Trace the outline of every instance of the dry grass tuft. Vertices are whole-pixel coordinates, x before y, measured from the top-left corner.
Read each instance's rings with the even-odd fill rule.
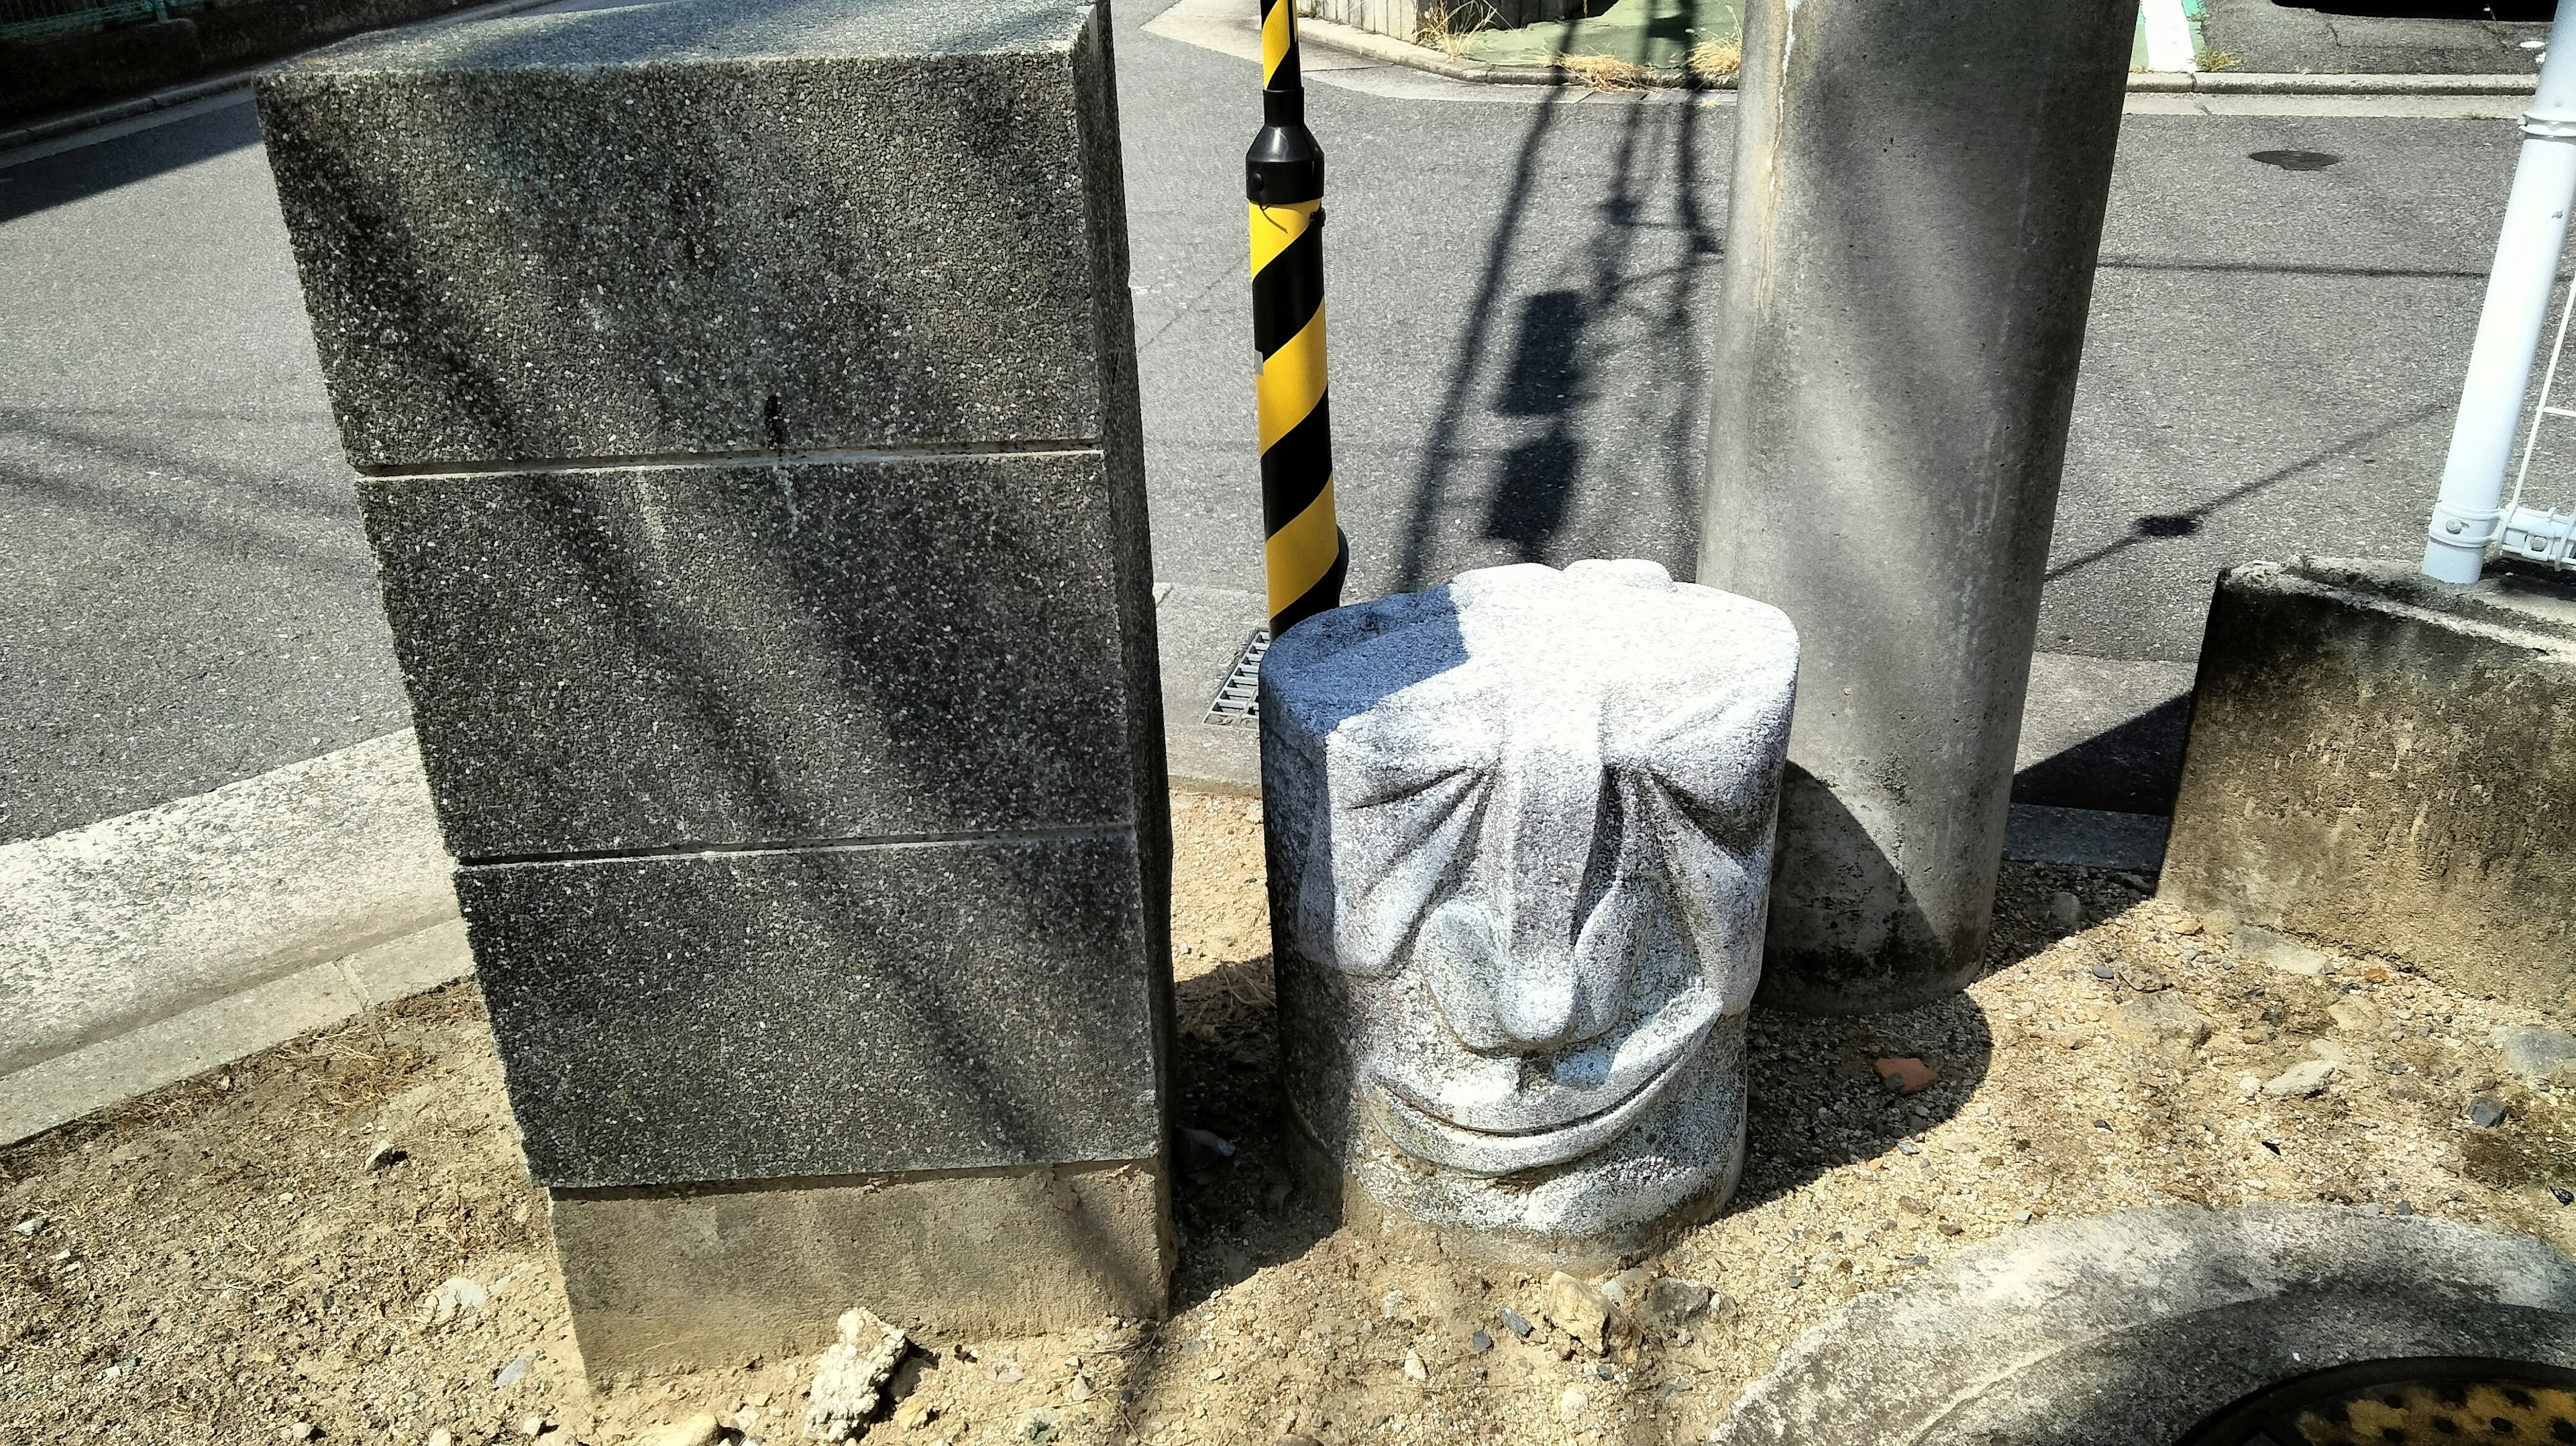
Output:
[[[1483,0],[1470,0],[1454,5],[1444,0],[1432,0],[1420,9],[1415,43],[1440,50],[1453,59],[1458,58],[1471,35],[1492,26],[1499,18],[1498,12]]]
[[[2241,58],[2228,52],[2204,49],[2199,54],[2199,63],[2204,71],[2230,71],[2240,69],[2242,64]]]
[[[1176,1027],[1181,1033],[1201,1039],[1213,1039],[1228,1026],[1250,1026],[1275,1009],[1276,997],[1270,958],[1266,954],[1253,959],[1229,962],[1176,982],[1175,1001]]]
[[[1695,46],[1687,58],[1687,67],[1692,74],[1703,79],[1716,80],[1734,77],[1741,70],[1742,50],[1739,40],[1710,40]]]
[[[1654,73],[1650,68],[1607,55],[1567,57],[1559,63],[1561,67],[1591,89],[1602,91],[1629,91],[1647,89],[1654,83]]]

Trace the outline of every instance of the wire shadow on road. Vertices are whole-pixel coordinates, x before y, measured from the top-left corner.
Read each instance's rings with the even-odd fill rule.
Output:
[[[1610,184],[1584,242],[1563,252],[1580,260],[1574,283],[1511,300],[1514,265],[1528,261],[1528,230],[1539,187],[1547,183],[1543,157],[1580,93],[1559,90],[1540,102],[1520,140],[1500,212],[1486,238],[1464,329],[1444,380],[1408,501],[1391,590],[1414,591],[1442,580],[1457,560],[1435,556],[1435,535],[1455,493],[1473,485],[1472,461],[1479,451],[1465,440],[1488,358],[1508,322],[1515,330],[1491,404],[1494,413],[1538,424],[1493,463],[1477,535],[1507,547],[1521,560],[1560,563],[1587,553],[1585,537],[1569,535],[1587,458],[1596,449],[1582,415],[1608,362],[1624,351],[1649,350],[1668,357],[1688,357],[1707,272],[1698,258],[1722,254],[1721,239],[1706,214],[1696,151],[1704,119],[1700,103],[1658,104],[1644,97],[1626,102],[1611,152]],[[1636,479],[1687,533],[1695,531],[1699,482],[1695,461],[1701,390],[1694,385],[1669,398],[1662,426],[1669,462],[1661,479]],[[1647,237],[1670,229],[1688,238],[1679,264],[1636,271],[1638,248]],[[1678,179],[1669,218],[1649,218],[1652,176],[1669,147]],[[1615,317],[1643,322],[1643,339],[1621,342],[1603,325]],[[1560,40],[1558,59],[1579,51],[1580,20]],[[1647,551],[1645,540],[1607,539],[1614,552]],[[1684,535],[1670,560],[1685,563],[1694,541]]]

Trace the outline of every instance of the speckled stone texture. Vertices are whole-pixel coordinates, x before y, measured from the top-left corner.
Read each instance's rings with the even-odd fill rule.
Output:
[[[1157,1153],[1161,1128],[1139,869],[1131,836],[1120,831],[1048,838],[469,866],[458,871],[459,895],[533,1177],[548,1186],[589,1187],[661,1180],[747,1179],[1141,1158]]]
[[[1071,4],[687,0],[657,5],[516,18],[348,41],[263,77],[258,103],[330,393],[351,458],[359,467],[1099,438],[1118,403],[1112,371],[1129,308],[1104,13]]]
[[[557,1189],[630,1190],[634,1231],[695,1229],[679,1200],[741,1183],[1129,1163],[1159,1179],[1168,976],[1168,823],[1109,16],[1099,7],[1032,0],[680,0],[357,39],[262,77],[258,105],[337,420],[361,481],[388,610],[533,1175]],[[1126,1273],[1085,1298],[1156,1308],[1168,1262],[1160,1189],[1101,1196],[1136,1253],[1050,1260],[1060,1274]],[[706,1288],[767,1289],[845,1249],[822,1216],[780,1207],[758,1270]],[[919,1299],[1022,1300],[939,1268],[917,1281]],[[678,1336],[656,1317],[590,1365]],[[637,1260],[690,1255],[703,1241],[637,1236]],[[598,1237],[560,1234],[569,1276]],[[699,1301],[710,1320],[753,1303]]]
[[[1116,545],[1099,453],[832,465],[693,467],[377,479],[360,484],[397,644],[448,846],[459,859],[1123,824],[1135,815]]]
[[[1594,1258],[1635,1248],[1722,1205],[1741,1166],[1744,1130],[1743,1016],[1758,981],[1776,809],[1797,668],[1796,634],[1774,608],[1672,579],[1650,561],[1471,571],[1442,588],[1342,609],[1302,623],[1271,647],[1261,676],[1265,803],[1285,1074],[1297,1120],[1362,1196],[1441,1231],[1464,1249],[1534,1258]]]

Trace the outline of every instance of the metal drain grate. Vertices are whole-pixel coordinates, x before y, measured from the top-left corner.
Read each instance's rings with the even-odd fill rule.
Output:
[[[1216,693],[1204,722],[1220,726],[1258,720],[1258,683],[1261,661],[1271,643],[1269,629],[1265,626],[1255,630],[1244,645],[1228,675]]]
[[[2543,1443],[2576,1441],[2576,1371],[2524,1361],[2468,1358],[2397,1358],[2367,1361],[2292,1378],[2245,1397],[2201,1425],[2186,1438],[2187,1446],[2383,1446],[2387,1443],[2429,1443],[2474,1439]]]

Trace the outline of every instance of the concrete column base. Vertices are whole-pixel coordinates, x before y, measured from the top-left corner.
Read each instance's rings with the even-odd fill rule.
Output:
[[[2542,1009],[2561,1008],[2576,992],[2576,818],[2563,805],[2576,786],[2576,590],[2560,577],[2505,568],[2466,588],[2431,581],[2407,563],[2305,559],[2236,567],[2220,580],[2201,657],[2194,716],[2162,879],[2161,895],[2196,911],[2229,910],[2241,920],[2423,965],[2455,985]]]
[[[817,1178],[728,1185],[552,1190],[550,1215],[579,1345],[594,1384],[624,1369],[689,1370],[761,1356],[815,1352],[832,1342],[837,1315],[856,1304],[911,1332],[942,1337],[1017,1335],[1097,1324],[1102,1316],[1161,1317],[1174,1253],[1164,1226],[1167,1176],[1162,1159],[1046,1167]]]

